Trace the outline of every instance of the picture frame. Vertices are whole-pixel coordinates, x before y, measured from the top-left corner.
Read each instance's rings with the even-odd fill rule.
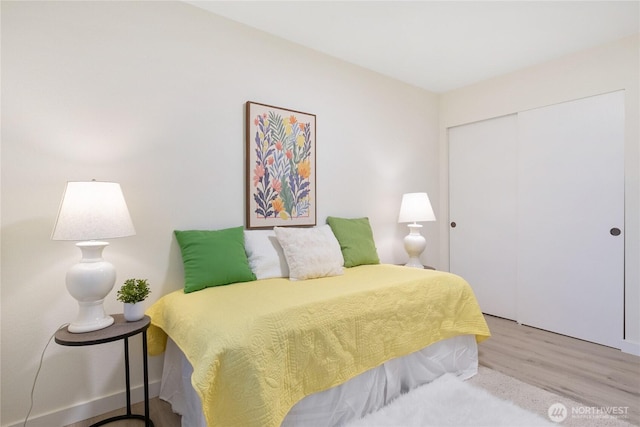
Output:
[[[316,115],[309,113],[248,101],[246,107],[246,229],[268,229],[277,226],[316,226]]]

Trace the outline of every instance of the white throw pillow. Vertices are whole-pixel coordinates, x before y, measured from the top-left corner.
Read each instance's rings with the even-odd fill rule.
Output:
[[[309,228],[274,227],[277,238],[283,249],[289,269],[289,276],[291,280],[301,280],[313,278],[339,275],[343,274],[344,259],[338,242],[329,225],[325,224],[317,227]]]
[[[288,277],[289,271],[283,250],[273,230],[244,230],[244,242],[250,268],[255,275],[257,279],[263,279],[281,277]]]

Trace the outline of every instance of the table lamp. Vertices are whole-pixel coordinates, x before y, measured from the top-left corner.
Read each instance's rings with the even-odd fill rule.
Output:
[[[104,312],[103,301],[115,285],[116,271],[113,265],[102,258],[102,251],[109,243],[97,239],[108,239],[135,235],[135,231],[120,185],[112,182],[98,182],[94,180],[89,182],[68,182],[62,200],[51,240],[60,240],[81,241],[76,244],[82,254],[81,260],[70,268],[66,275],[66,285],[69,292],[78,302],[79,308],[77,318],[68,327],[69,332],[82,333],[102,329],[112,325],[115,320]]]
[[[421,225],[416,223],[422,221],[435,221],[436,219],[428,197],[427,193],[408,193],[403,194],[398,222],[403,223],[411,222],[408,225],[410,232],[404,239],[404,246],[406,251],[409,256],[409,260],[405,265],[411,267],[424,268],[419,258],[426,247],[426,239],[420,234]]]

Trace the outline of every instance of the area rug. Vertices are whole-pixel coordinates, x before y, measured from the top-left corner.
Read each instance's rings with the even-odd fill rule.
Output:
[[[516,426],[611,427],[631,427],[626,415],[609,416],[589,414],[589,408],[575,401],[520,381],[514,378],[480,365],[478,375],[467,381],[462,381],[450,374],[401,396],[379,411],[346,425],[349,427],[390,427],[471,426],[475,427]]]
[[[546,427],[556,425],[538,415],[523,409],[508,401],[495,397],[485,390],[465,382],[450,374],[445,375],[426,385],[417,388],[399,397],[382,409],[354,422],[347,424],[348,427],[425,427],[434,426],[443,427],[447,426],[498,427]]]

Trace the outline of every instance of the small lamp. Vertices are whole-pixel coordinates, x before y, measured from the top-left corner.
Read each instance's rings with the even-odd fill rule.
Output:
[[[120,185],[116,183],[106,182],[98,182],[94,180],[89,182],[68,182],[63,197],[52,235],[52,240],[66,240],[81,241],[75,245],[82,251],[82,259],[69,269],[66,275],[66,285],[69,292],[79,303],[78,317],[68,327],[69,332],[80,333],[93,331],[105,328],[113,324],[114,320],[104,312],[103,301],[115,285],[116,271],[113,265],[102,258],[102,251],[109,243],[96,239],[108,239],[135,235],[135,231]]]
[[[409,260],[405,265],[411,267],[424,268],[419,257],[426,247],[426,239],[420,234],[421,225],[416,223],[422,221],[435,221],[436,219],[428,197],[427,193],[408,193],[403,195],[401,205],[398,221],[400,223],[412,222],[412,224],[408,224],[410,231],[408,235],[404,238],[404,247],[409,256]]]

